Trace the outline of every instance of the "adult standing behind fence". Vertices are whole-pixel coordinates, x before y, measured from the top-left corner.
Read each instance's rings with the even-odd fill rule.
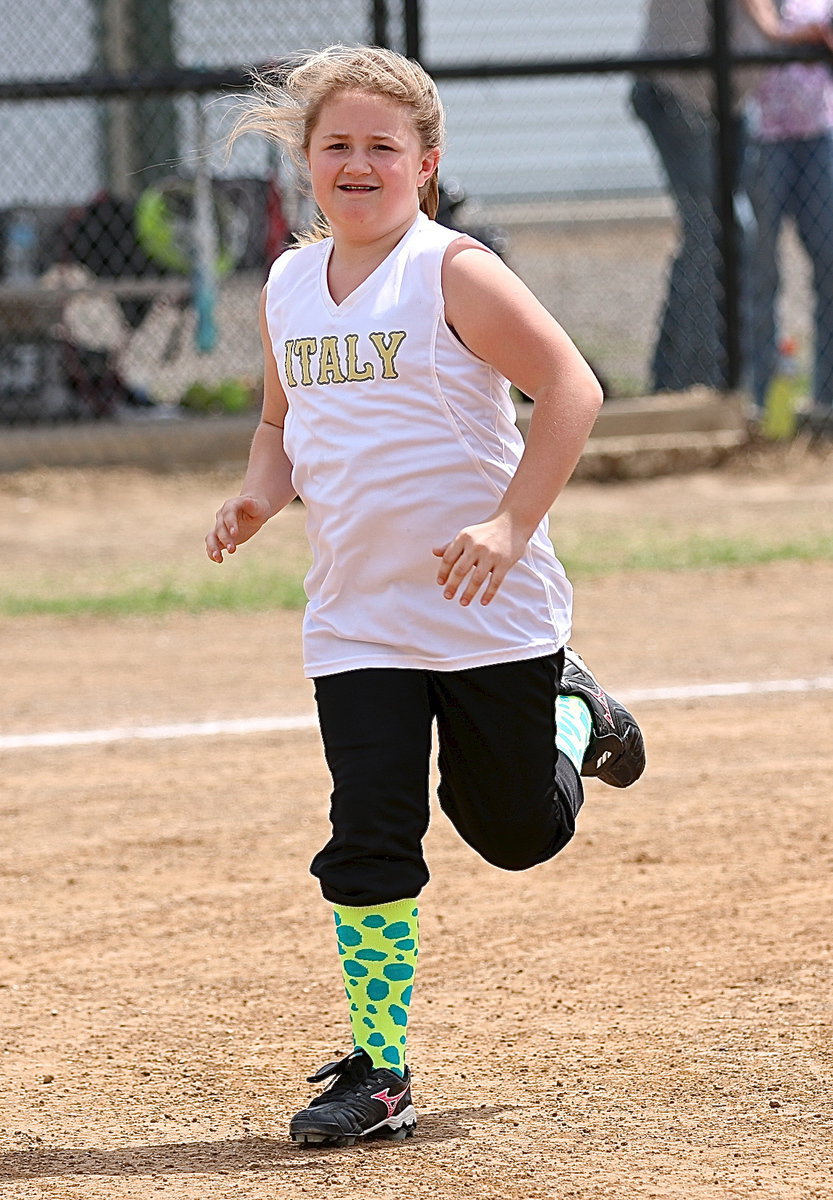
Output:
[[[657,148],[678,210],[680,242],[669,275],[668,289],[652,361],[652,386],[655,391],[683,390],[699,384],[720,388],[727,384],[727,366],[720,299],[721,294],[717,176],[717,125],[713,115],[712,88],[708,72],[661,70],[637,78],[632,95],[633,110],[645,124]],[[649,0],[642,50],[653,55],[705,53],[711,42],[712,0]],[[819,40],[818,27],[784,25],[772,0],[740,0],[730,5],[730,42],[736,50],[766,49],[770,41],[795,42]],[[747,135],[740,106],[746,92],[757,82],[757,73],[748,69],[735,73],[736,169],[738,179]],[[741,221],[741,263],[749,261],[751,222]],[[742,217],[744,205],[736,204]]]
[[[815,301],[814,322],[814,359],[811,424],[829,430],[833,405],[833,74],[826,63],[792,63],[768,69],[754,95],[751,110],[752,141],[748,187],[758,226],[752,270],[752,386],[757,415],[761,416],[778,358],[777,299],[779,290],[778,237],[784,216],[792,217],[811,263]],[[813,31],[833,49],[833,0],[784,0],[780,5],[782,19],[788,28]]]

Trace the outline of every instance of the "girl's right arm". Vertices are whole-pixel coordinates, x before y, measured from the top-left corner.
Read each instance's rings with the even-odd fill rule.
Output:
[[[288,405],[278,373],[267,324],[265,311],[266,293],[264,288],[260,306],[260,331],[263,350],[264,374],[264,392],[262,416],[253,438],[246,474],[239,495],[227,500],[217,512],[214,526],[205,539],[207,554],[212,561],[223,563],[223,551],[233,554],[238,546],[252,537],[266,521],[290,503],[296,495],[291,481],[292,466],[283,447],[283,431]]]

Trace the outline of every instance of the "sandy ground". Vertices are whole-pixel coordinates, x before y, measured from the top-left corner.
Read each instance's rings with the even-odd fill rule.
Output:
[[[422,900],[423,947],[409,1033],[419,1127],[413,1141],[326,1151],[295,1149],[286,1138],[287,1120],[312,1092],[303,1077],[347,1047],[347,1028],[328,912],[306,871],[326,831],[327,775],[314,731],[6,751],[0,755],[0,1180],[4,1197],[114,1198],[431,1197],[701,1200],[761,1196],[777,1200],[830,1197],[833,844],[829,811],[833,692],[819,691],[639,703],[651,759],[645,780],[625,794],[591,781],[577,839],[555,862],[521,875],[506,875],[477,860],[438,815],[426,846],[434,878]],[[3,732],[31,732],[311,712],[311,691],[301,675],[297,612],[117,619],[31,617],[1,620]],[[776,564],[679,572],[631,572],[578,580],[575,642],[612,690],[833,676],[830,615],[833,563]],[[214,570],[198,556],[202,530],[231,481],[216,477],[57,472],[0,479],[4,587],[90,586],[181,559],[187,571]],[[829,460],[783,460],[774,468],[750,464],[710,474],[611,486],[572,485],[553,522],[578,537],[626,523],[646,530],[828,528],[833,504]],[[301,512],[295,507],[252,553],[301,555]]]

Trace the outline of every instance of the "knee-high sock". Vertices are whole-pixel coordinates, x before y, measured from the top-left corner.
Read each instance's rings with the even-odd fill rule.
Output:
[[[559,750],[566,755],[580,774],[584,757],[590,740],[592,729],[592,718],[587,704],[579,696],[559,696],[556,701],[556,744]]]
[[[418,910],[416,900],[407,899],[368,907],[334,906],[336,930],[346,992],[350,1007],[350,1020],[355,1046],[365,1049],[376,1067],[385,1067],[404,1074],[407,1023],[419,942]]]

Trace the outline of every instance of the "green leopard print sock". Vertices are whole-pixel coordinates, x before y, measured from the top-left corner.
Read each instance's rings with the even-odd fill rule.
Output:
[[[567,756],[579,773],[589,744],[592,730],[592,718],[587,704],[579,696],[559,696],[556,701],[556,744],[559,750]]]
[[[334,906],[336,930],[355,1047],[362,1047],[371,1057],[374,1067],[384,1067],[404,1075],[407,1021],[418,952],[419,933],[417,904],[413,898],[369,907]]]

